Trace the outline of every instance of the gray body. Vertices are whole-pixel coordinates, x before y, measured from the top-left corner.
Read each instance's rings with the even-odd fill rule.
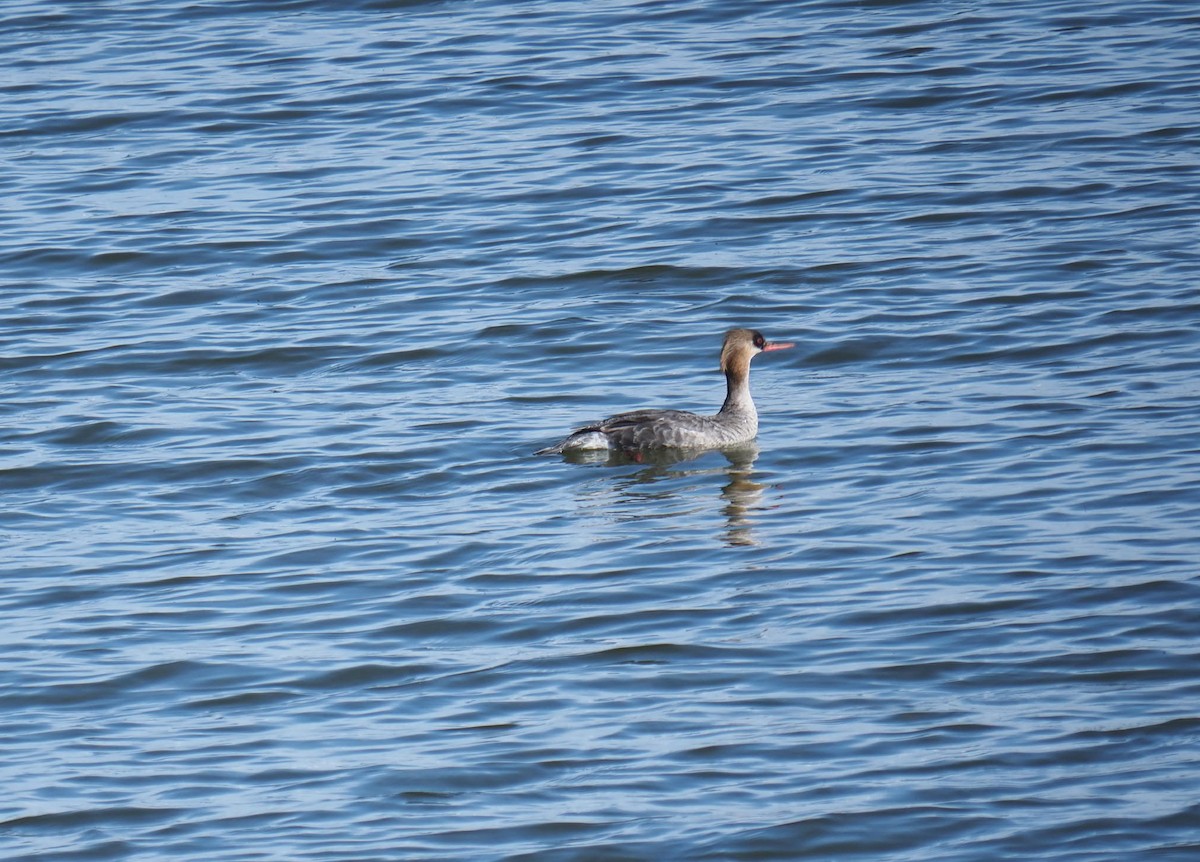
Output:
[[[653,449],[711,449],[733,446],[753,440],[758,430],[758,416],[749,389],[749,361],[759,352],[792,346],[788,344],[770,344],[755,330],[735,329],[726,334],[721,357],[721,369],[726,375],[727,392],[725,402],[715,415],[703,415],[677,410],[650,409],[620,413],[600,422],[579,428],[558,444],[540,450],[535,454],[556,454],[580,450],[606,450],[629,453]]]
[[[719,448],[748,442],[756,437],[758,426],[757,414],[752,402],[748,410],[722,411],[714,415],[703,415],[677,410],[640,410],[618,414],[601,422],[578,429],[564,440],[554,446],[541,450],[536,454],[560,454],[568,450],[605,449],[627,452],[658,448]]]

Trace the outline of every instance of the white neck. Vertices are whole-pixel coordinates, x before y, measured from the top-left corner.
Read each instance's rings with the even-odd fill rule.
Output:
[[[727,386],[727,393],[726,398],[719,412],[723,414],[734,413],[747,413],[756,416],[756,409],[752,399],[749,384],[748,367],[743,368],[731,368],[726,372]]]

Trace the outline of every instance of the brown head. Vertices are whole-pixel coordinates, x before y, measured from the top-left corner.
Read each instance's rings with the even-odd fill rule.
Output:
[[[727,374],[733,373],[748,374],[750,361],[757,353],[790,348],[794,346],[792,343],[768,342],[758,330],[739,328],[730,330],[726,333],[720,357],[720,370]]]

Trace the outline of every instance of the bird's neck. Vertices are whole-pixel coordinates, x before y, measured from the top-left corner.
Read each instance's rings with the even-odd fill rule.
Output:
[[[756,414],[756,409],[751,396],[749,381],[749,361],[740,361],[732,363],[726,368],[725,373],[727,384],[727,394],[720,411],[721,414],[738,413]]]

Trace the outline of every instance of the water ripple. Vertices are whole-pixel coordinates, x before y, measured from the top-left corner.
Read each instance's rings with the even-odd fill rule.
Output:
[[[1196,853],[1197,408],[1197,16],[1171,2],[959,8],[890,2],[526,4],[292,0],[273,4],[5,5],[0,145],[6,159],[0,381],[8,419],[0,430],[0,534],[13,561],[6,586],[3,833],[12,859],[783,859],[1191,859]],[[640,405],[715,410],[724,394],[715,359],[722,329],[749,324],[799,347],[755,366],[762,429],[755,447],[693,458],[534,459],[530,453],[577,423]]]

